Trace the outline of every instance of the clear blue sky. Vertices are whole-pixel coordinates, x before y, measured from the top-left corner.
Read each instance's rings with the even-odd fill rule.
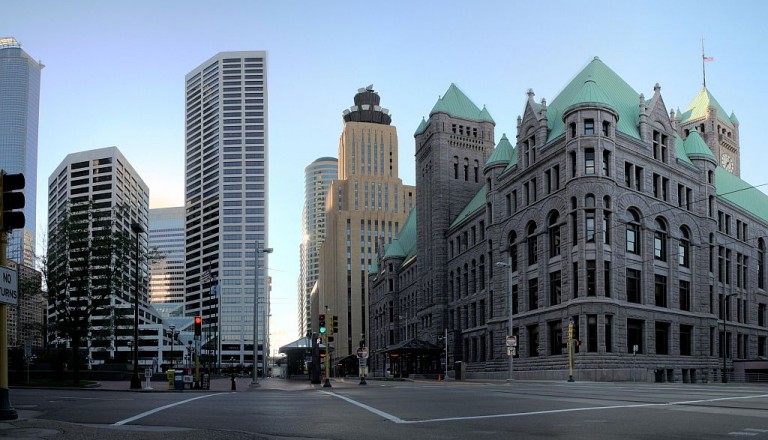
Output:
[[[707,64],[707,86],[727,112],[735,111],[741,124],[742,178],[755,185],[768,182],[763,166],[768,162],[768,149],[761,133],[768,95],[765,85],[768,5],[762,2],[651,1],[532,2],[512,1],[393,1],[383,2],[343,1],[83,1],[7,1],[0,8],[0,36],[15,36],[29,54],[43,62],[40,120],[37,228],[45,232],[47,179],[67,153],[117,145],[150,187],[151,207],[180,206],[183,202],[184,137],[184,75],[217,52],[232,50],[265,50],[269,51],[270,245],[274,249],[268,270],[273,279],[272,345],[276,347],[297,338],[296,306],[304,167],[320,156],[336,156],[344,109],[350,106],[356,89],[373,83],[399,132],[401,179],[414,185],[414,130],[453,81],[479,106],[486,105],[496,121],[496,137],[515,134],[516,116],[522,112],[528,87],[549,101],[596,55],[638,91],[650,96],[657,81],[667,107],[685,109],[701,88],[701,37],[715,62]]]

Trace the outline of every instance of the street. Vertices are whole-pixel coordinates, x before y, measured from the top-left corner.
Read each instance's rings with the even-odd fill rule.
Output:
[[[21,436],[17,430],[17,438],[161,438],[165,440],[199,438],[325,438],[357,440],[362,437],[379,439],[540,438],[585,439],[709,439],[743,437],[768,440],[768,386],[737,384],[694,384],[519,382],[513,384],[469,382],[390,382],[370,380],[366,386],[359,385],[356,379],[334,380],[331,388],[278,379],[264,379],[258,388],[250,388],[243,378],[235,391],[203,391],[159,392],[131,392],[118,389],[98,390],[13,389],[11,393],[13,405],[19,413],[20,421],[0,423],[0,437],[12,437],[10,429],[44,429],[35,436]]]

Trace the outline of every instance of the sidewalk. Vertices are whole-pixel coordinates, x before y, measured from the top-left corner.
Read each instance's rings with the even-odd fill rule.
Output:
[[[210,386],[208,390],[194,390],[187,387],[182,391],[169,388],[167,380],[152,380],[150,383],[151,389],[145,389],[146,381],[141,381],[142,389],[130,390],[130,381],[103,381],[90,388],[94,390],[122,391],[145,392],[181,392],[185,393],[212,392],[233,392],[232,387],[232,379],[229,377],[215,376],[210,381]],[[256,387],[251,386],[252,377],[235,377],[235,388],[234,392],[244,392],[262,389],[272,390],[294,391],[314,389],[323,385],[313,385],[304,380],[296,380],[276,378],[260,378]]]

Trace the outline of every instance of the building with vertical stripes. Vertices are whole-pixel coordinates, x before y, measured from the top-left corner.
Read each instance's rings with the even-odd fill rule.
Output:
[[[204,349],[218,353],[217,358],[245,365],[253,364],[253,328],[255,282],[262,283],[257,334],[260,353],[268,353],[268,298],[266,284],[267,254],[260,252],[259,274],[255,274],[256,246],[268,248],[268,212],[267,53],[263,51],[220,52],[187,73],[185,81],[185,312],[187,316],[203,315],[204,326],[216,329],[204,343]],[[220,295],[212,295],[214,288],[211,279],[217,279]]]

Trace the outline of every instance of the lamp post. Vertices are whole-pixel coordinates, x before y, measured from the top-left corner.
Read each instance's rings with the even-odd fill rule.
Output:
[[[509,337],[513,336],[513,309],[512,286],[512,269],[511,258],[509,263],[501,262],[497,262],[496,267],[506,267],[508,274],[508,283],[507,287],[508,301],[508,321]],[[508,347],[508,356],[509,360],[508,369],[508,382],[513,382],[514,360],[514,356],[512,351],[515,347]]]
[[[259,273],[260,266],[259,261],[260,253],[273,253],[273,248],[261,248],[261,243],[257,242],[255,248],[255,265],[254,280],[255,288],[253,324],[253,378],[250,386],[258,386],[258,331],[259,321],[258,317],[259,309],[260,290]]]
[[[175,368],[174,359],[174,353],[175,333],[175,325],[171,324],[169,327],[171,331],[171,350],[170,354],[171,368]]]
[[[144,232],[143,227],[137,222],[135,222],[130,225],[132,230],[136,235],[136,257],[135,262],[136,274],[135,279],[134,312],[133,356],[133,373],[131,378],[130,389],[141,389],[141,384],[138,373],[139,327],[139,284],[140,270],[139,263],[140,259],[139,238],[139,234]]]

